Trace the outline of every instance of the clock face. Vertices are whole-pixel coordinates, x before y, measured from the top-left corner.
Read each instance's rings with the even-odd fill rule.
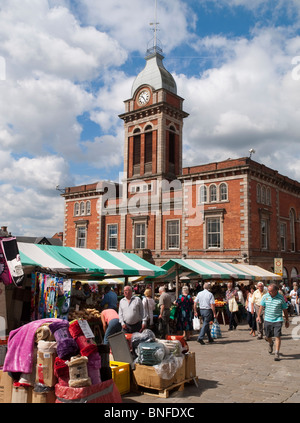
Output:
[[[150,99],[150,92],[147,90],[142,90],[139,95],[138,97],[138,101],[140,105],[144,105],[148,103]]]

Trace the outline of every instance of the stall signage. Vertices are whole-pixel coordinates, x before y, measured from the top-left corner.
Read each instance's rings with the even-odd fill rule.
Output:
[[[92,338],[96,337],[95,336],[92,331],[87,321],[85,320],[78,320],[79,325],[85,337],[89,339]]]
[[[284,275],[283,274],[283,259],[281,258],[275,258],[274,261],[274,273],[280,276]]]

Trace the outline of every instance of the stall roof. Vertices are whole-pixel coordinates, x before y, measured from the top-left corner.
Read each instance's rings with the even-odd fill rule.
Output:
[[[156,277],[165,274],[165,270],[150,263],[134,254],[130,253],[115,252],[78,248],[48,245],[34,244],[18,242],[18,246],[20,254],[21,262],[23,266],[38,267],[56,273],[86,275],[105,277],[106,275],[123,276],[147,276]]]
[[[258,266],[227,263],[207,260],[205,259],[172,259],[165,263],[161,268],[167,271],[167,274],[162,277],[155,278],[157,280],[162,279],[166,281],[175,279],[177,271],[176,264],[178,267],[179,276],[184,273],[184,276],[193,279],[199,278],[204,279],[217,279],[256,280],[274,280],[281,279],[281,277]]]

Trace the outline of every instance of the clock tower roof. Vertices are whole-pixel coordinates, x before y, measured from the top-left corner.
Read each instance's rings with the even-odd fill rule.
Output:
[[[143,85],[147,85],[151,86],[153,90],[164,89],[172,93],[177,94],[177,88],[176,83],[173,77],[165,68],[163,62],[164,57],[162,54],[162,50],[157,46],[152,47],[154,48],[148,49],[147,54],[145,58],[146,62],[146,66],[139,74],[136,78],[133,84],[131,93],[133,97],[137,89]]]

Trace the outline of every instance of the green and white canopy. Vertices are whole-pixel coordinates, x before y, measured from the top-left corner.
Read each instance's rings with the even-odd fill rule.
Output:
[[[18,245],[22,266],[38,267],[45,270],[55,273],[85,275],[104,277],[107,275],[119,276],[147,276],[156,277],[165,274],[165,270],[150,263],[134,254],[128,253],[105,251],[80,248],[35,244],[18,242]]]
[[[211,280],[215,279],[226,280],[232,279],[239,280],[274,280],[281,279],[281,277],[258,266],[227,263],[202,259],[172,259],[165,263],[162,267],[168,273],[162,277],[160,275],[156,280],[160,279],[166,281],[175,280],[176,276],[180,276],[184,275],[186,278],[193,279],[198,279]]]

